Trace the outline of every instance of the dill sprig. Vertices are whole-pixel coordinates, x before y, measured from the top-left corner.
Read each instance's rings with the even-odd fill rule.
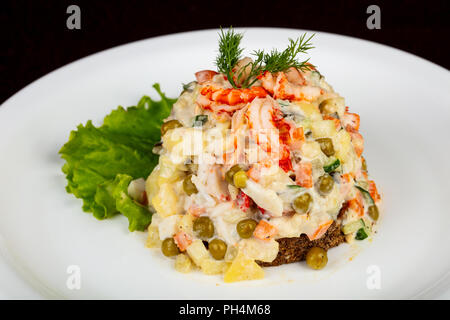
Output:
[[[308,62],[309,58],[303,61],[299,61],[297,57],[300,54],[306,53],[309,50],[314,48],[311,43],[311,39],[313,38],[314,34],[307,38],[306,39],[306,33],[295,40],[289,38],[289,45],[284,51],[280,52],[274,49],[268,54],[263,53],[264,57],[263,61],[264,63],[264,71],[268,71],[272,73],[284,71],[292,67],[299,69],[303,71],[310,70],[311,66]],[[255,53],[257,57],[261,54],[261,50]]]
[[[302,71],[311,70],[314,66],[308,62],[309,58],[302,61],[298,59],[298,55],[306,53],[310,49],[314,48],[311,43],[314,34],[307,38],[306,33],[295,40],[289,38],[289,45],[285,50],[281,51],[274,49],[267,53],[262,50],[257,50],[252,53],[254,60],[241,68],[237,75],[235,73],[234,68],[241,57],[243,50],[240,46],[243,35],[239,33],[235,33],[231,27],[226,33],[221,29],[219,44],[219,54],[216,59],[216,63],[219,72],[224,73],[231,85],[235,88],[239,87],[244,88],[251,87],[258,79],[257,77],[266,71],[273,73],[284,71],[292,67],[296,68]],[[245,72],[247,77],[241,83]]]
[[[234,74],[233,69],[236,64],[239,60],[241,56],[243,50],[240,46],[240,43],[243,37],[243,35],[239,33],[235,33],[231,26],[228,31],[225,33],[221,27],[221,31],[219,41],[219,54],[217,57],[215,62],[219,72],[224,73],[233,87],[237,87],[234,81]]]

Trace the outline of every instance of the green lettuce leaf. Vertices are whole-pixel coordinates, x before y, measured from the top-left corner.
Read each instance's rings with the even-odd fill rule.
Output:
[[[163,121],[170,113],[172,106],[176,99],[167,98],[161,91],[159,85],[155,83],[154,88],[161,97],[161,101],[154,101],[146,95],[139,101],[138,105],[126,108],[120,106],[105,117],[102,127],[95,127],[90,120],[84,125],[79,125],[76,131],[72,131],[68,142],[58,151],[66,162],[62,168],[67,180],[67,192],[74,194],[74,196],[83,200],[83,211],[92,213],[98,219],[104,219],[109,218],[120,212],[129,218],[129,230],[144,230],[146,226],[142,223],[150,222],[151,214],[146,208],[148,219],[143,219],[141,207],[135,208],[120,194],[122,200],[118,206],[118,192],[115,193],[118,183],[123,188],[117,179],[119,174],[121,182],[139,178],[147,178],[158,162],[158,156],[152,153],[153,145],[160,141],[160,127]],[[124,179],[125,175],[131,179]]]
[[[151,220],[151,215],[147,207],[141,205],[132,199],[128,194],[128,186],[133,179],[131,176],[126,175],[122,174],[118,174],[113,182],[113,198],[115,199],[116,209],[129,219],[129,230],[132,231],[139,230],[143,230],[150,224]]]

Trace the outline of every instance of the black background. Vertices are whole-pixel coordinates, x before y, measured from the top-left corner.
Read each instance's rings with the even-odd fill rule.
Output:
[[[1,51],[1,85],[0,98],[1,102],[28,84],[49,72],[70,62],[95,52],[132,41],[165,34],[201,29],[234,26],[257,26],[299,28],[343,34],[383,43],[418,55],[443,66],[449,70],[450,0],[404,1],[319,1],[315,0],[279,1],[234,1],[228,0],[192,1],[151,0],[143,1],[129,0],[125,1],[87,0],[50,0],[19,1],[1,1],[1,37],[3,47]],[[366,10],[370,4],[378,4],[381,9],[381,30],[369,30],[366,26],[367,15]],[[75,4],[81,8],[81,30],[68,30],[66,26],[67,6]]]

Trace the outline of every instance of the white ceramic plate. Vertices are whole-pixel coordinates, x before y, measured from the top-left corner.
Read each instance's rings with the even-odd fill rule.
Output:
[[[197,274],[181,275],[174,270],[171,261],[144,247],[145,233],[128,233],[126,220],[120,217],[107,221],[100,221],[81,211],[81,202],[65,192],[65,179],[60,169],[63,163],[57,153],[77,124],[92,119],[98,124],[106,114],[120,104],[126,106],[135,104],[144,93],[157,97],[151,86],[156,81],[170,97],[178,96],[182,84],[191,81],[198,70],[212,68],[217,48],[217,30],[171,35],[132,43],[99,53],[65,66],[26,87],[3,104],[0,109],[0,244],[3,260],[0,270],[0,290],[3,297],[98,298],[217,299],[387,298],[437,297],[450,288],[450,214],[448,198],[450,189],[449,149],[450,129],[450,74],[447,70],[417,57],[395,49],[358,39],[317,32],[311,60],[340,94],[344,96],[351,111],[361,114],[361,130],[366,142],[365,153],[370,171],[382,190],[385,201],[385,217],[373,242],[359,248],[344,245],[329,252],[330,260],[328,267],[322,271],[312,271],[301,263],[267,269],[266,280],[225,285],[219,277]],[[251,49],[285,47],[288,37],[295,38],[303,32],[298,29],[245,29],[244,47]],[[67,286],[68,266],[78,266],[81,276],[81,289],[72,291]],[[375,286],[378,275],[380,287]]]

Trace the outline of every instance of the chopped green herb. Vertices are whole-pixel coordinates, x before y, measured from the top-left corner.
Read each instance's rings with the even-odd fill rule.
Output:
[[[340,165],[340,160],[338,159],[336,159],[329,164],[324,166],[323,168],[326,173],[329,173],[335,171]]]
[[[303,189],[303,187],[296,185],[287,185],[288,188],[293,189]]]
[[[360,228],[357,232],[355,238],[357,240],[363,240],[367,238],[368,236],[368,235],[365,228]]]
[[[208,116],[206,115],[197,115],[194,119],[193,127],[202,127],[208,120]]]

